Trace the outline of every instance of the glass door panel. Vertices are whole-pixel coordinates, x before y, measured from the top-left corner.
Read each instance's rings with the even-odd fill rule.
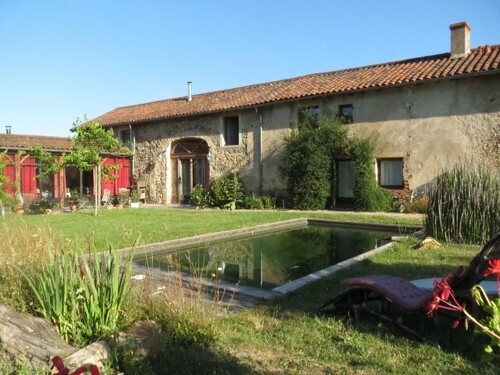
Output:
[[[191,159],[181,159],[181,171],[180,180],[181,188],[181,202],[188,203],[190,197],[191,189]]]
[[[354,178],[353,161],[338,161],[338,198],[354,198]]]
[[[205,169],[206,171],[205,164],[206,160],[202,159],[197,159],[193,161],[193,188],[197,185],[205,185]]]

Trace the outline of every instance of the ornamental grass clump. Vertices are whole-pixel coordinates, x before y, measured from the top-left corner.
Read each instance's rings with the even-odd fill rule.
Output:
[[[123,263],[119,253],[111,250],[105,254],[98,253],[94,250],[90,255],[86,255],[79,251],[60,251],[50,250],[47,262],[28,270],[18,269],[26,280],[35,297],[35,310],[45,318],[51,320],[58,330],[61,337],[68,343],[86,344],[95,340],[118,332],[123,304],[129,288],[129,283],[132,264],[132,257]]]
[[[472,244],[478,244],[486,242],[490,237],[500,230],[500,221],[498,213],[500,212],[500,174],[484,165],[456,165],[452,170],[446,171],[437,177],[433,186],[430,190],[425,223],[427,233],[431,236],[440,240],[448,242]]]

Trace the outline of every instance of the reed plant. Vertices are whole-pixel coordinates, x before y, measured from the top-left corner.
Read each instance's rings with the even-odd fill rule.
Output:
[[[120,319],[124,302],[128,292],[132,267],[133,253],[122,264],[122,258],[119,252],[110,249],[106,254],[98,254],[95,250],[89,258],[82,256],[80,265],[84,269],[78,274],[79,284],[78,295],[80,308],[79,325],[81,334],[87,339],[95,339],[117,333],[120,327]]]
[[[28,270],[18,269],[23,275],[35,297],[35,310],[47,319],[52,321],[65,341],[72,344],[85,344],[118,332],[119,328],[121,310],[127,293],[132,265],[132,256],[122,266],[122,260],[119,254],[115,251],[110,250],[107,254],[98,254],[95,250],[88,256],[81,251],[58,251],[50,249],[47,262]]]
[[[468,163],[456,165],[453,169],[446,171],[437,177],[433,186],[430,190],[425,222],[426,232],[436,238],[447,242],[473,244],[483,244],[494,234],[500,230],[500,175],[498,171],[492,170],[485,165]]]
[[[27,271],[19,268],[20,273],[24,276],[35,297],[37,304],[36,311],[41,314],[44,318],[49,319],[56,326],[61,337],[67,342],[74,342],[73,338],[77,337],[76,325],[77,319],[77,293],[79,288],[78,279],[78,254],[67,254],[50,251],[48,262],[34,267]]]

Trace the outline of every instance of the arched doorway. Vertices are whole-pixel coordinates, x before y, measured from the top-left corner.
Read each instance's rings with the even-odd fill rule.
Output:
[[[196,185],[201,185],[206,186],[209,182],[209,164],[208,160],[209,148],[207,142],[201,139],[191,138],[186,138],[174,142],[171,147],[172,179],[172,203],[189,203],[191,192]]]

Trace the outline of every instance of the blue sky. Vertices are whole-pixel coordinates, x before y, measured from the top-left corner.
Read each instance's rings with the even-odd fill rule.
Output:
[[[500,0],[417,0],[340,1],[334,0],[173,0],[116,0],[0,0],[0,133],[10,124],[13,133],[68,136],[72,122],[86,114],[90,119],[118,107],[187,95],[187,81],[193,81],[193,94],[294,77],[302,75],[448,52],[450,43],[449,24],[466,20],[471,26],[471,43],[472,47],[500,43]]]

